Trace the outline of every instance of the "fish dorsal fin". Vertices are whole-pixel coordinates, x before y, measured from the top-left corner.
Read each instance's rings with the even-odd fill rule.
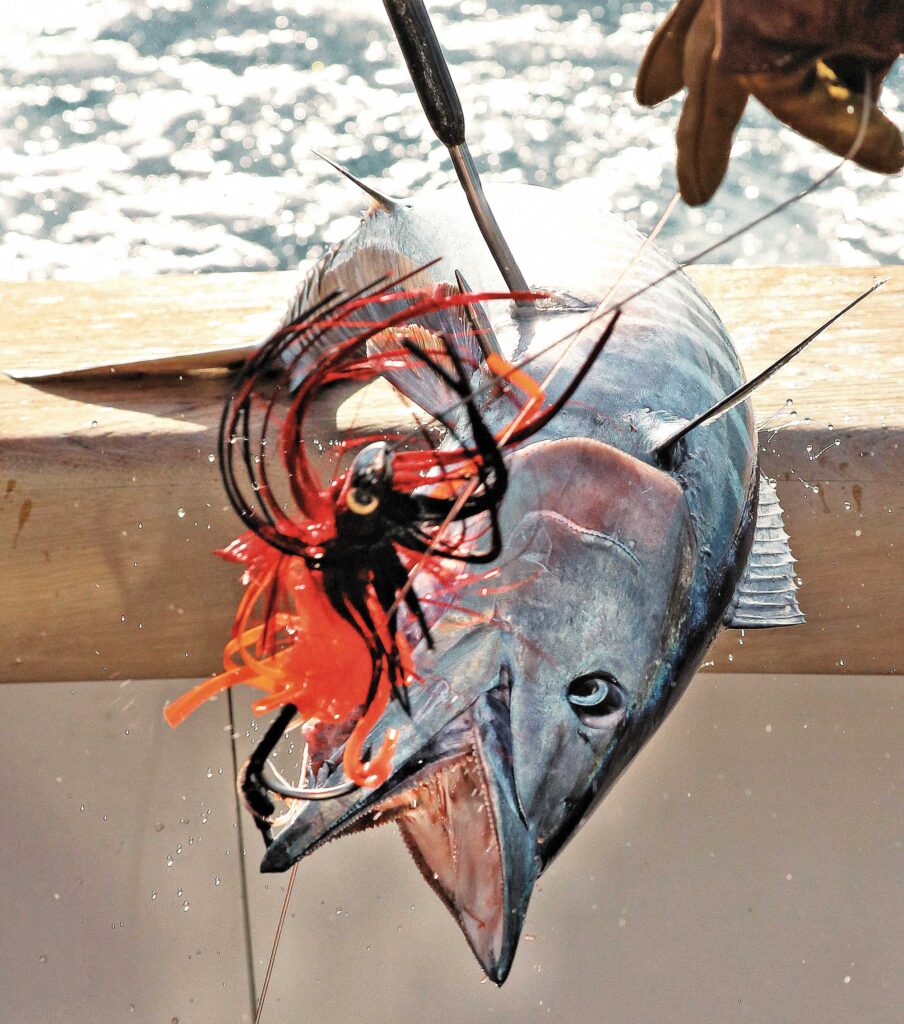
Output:
[[[722,622],[730,628],[762,628],[802,624],[806,621],[797,601],[794,567],[796,559],[792,556],[783,524],[781,507],[773,481],[760,473],[758,509],[754,538],[747,565]]]
[[[406,205],[403,201],[387,194],[363,181],[347,169],[317,150],[313,150],[314,154],[368,195],[378,206],[391,213],[401,206]]]

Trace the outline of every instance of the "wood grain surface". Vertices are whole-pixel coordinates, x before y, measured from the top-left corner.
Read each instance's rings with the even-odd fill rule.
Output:
[[[221,488],[215,457],[216,426],[229,379],[222,372],[188,372],[155,376],[122,376],[25,383],[0,375],[0,545],[4,582],[0,598],[0,681],[190,677],[216,671],[240,590],[236,569],[211,555],[240,530]],[[904,267],[862,268],[812,267],[740,269],[721,267],[693,268],[693,275],[725,320],[750,374],[754,374],[872,283],[878,272],[892,279],[761,390],[756,398],[764,470],[776,477],[802,585],[799,598],[809,621],[804,626],[755,632],[724,631],[707,660],[721,671],[888,674],[904,669],[904,640],[900,609],[904,491]],[[231,274],[120,280],[89,284],[65,282],[0,283],[0,368],[33,374],[236,347],[255,342],[279,322],[297,274]],[[375,387],[363,395],[340,395],[320,416],[325,439],[339,422],[384,423],[399,413],[386,388]]]

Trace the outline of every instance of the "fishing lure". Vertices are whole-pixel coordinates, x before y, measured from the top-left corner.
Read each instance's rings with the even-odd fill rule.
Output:
[[[240,791],[266,839],[274,822],[274,799],[324,799],[383,784],[391,772],[398,731],[388,730],[377,753],[367,754],[363,745],[393,697],[408,709],[406,689],[415,679],[409,644],[399,627],[399,609],[404,603],[429,647],[432,643],[429,624],[412,579],[423,568],[451,583],[450,563],[486,563],[498,558],[501,548],[498,511],[508,483],[504,456],[551,421],[585,377],[614,330],[617,314],[609,321],[563,393],[551,404],[530,376],[481,346],[488,333],[475,306],[490,300],[538,300],[541,293],[469,293],[450,285],[403,290],[407,277],[378,282],[347,298],[335,291],[309,308],[299,308],[241,369],[221,420],[219,445],[222,479],[233,507],[250,529],[220,554],[244,566],[246,586],[224,654],[224,670],[166,706],[166,720],[174,727],[211,696],[242,683],[265,691],[253,704],[256,715],[280,711],[239,778]],[[452,441],[437,449],[424,425],[410,435],[346,438],[339,443],[344,457],[326,483],[321,481],[310,459],[309,415],[324,388],[344,380],[362,384],[392,373],[419,374],[422,392],[433,395],[433,416]],[[348,782],[325,789],[298,789],[266,774],[266,760],[296,715],[304,724],[311,775],[321,766],[323,754],[344,741],[342,765]],[[513,416],[495,435],[488,429],[470,379],[482,354],[495,379],[497,397],[505,393],[516,409]],[[282,495],[271,472],[274,443],[284,477]],[[452,405],[442,409],[445,394],[455,397]]]

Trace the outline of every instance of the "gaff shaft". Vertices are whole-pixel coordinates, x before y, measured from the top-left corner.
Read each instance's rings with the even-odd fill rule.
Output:
[[[512,292],[527,292],[529,287],[501,231],[483,190],[480,178],[466,143],[464,113],[444,56],[423,0],[383,0],[394,34],[399,44],[420,102],[430,124],[440,142],[446,146],[478,227],[507,286]],[[531,305],[530,301],[521,300],[520,305]]]

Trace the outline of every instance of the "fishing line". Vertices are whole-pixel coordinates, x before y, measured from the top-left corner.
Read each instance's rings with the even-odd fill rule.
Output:
[[[238,865],[242,911],[242,919],[246,958],[246,964],[251,1012],[254,1016],[256,1003],[256,985],[252,944],[248,886],[244,864],[245,850],[244,828],[243,821],[244,817],[237,787],[234,787],[235,813],[236,811],[239,861]],[[230,746],[233,774],[233,778],[237,778],[239,771],[236,744],[237,737],[232,690],[228,689],[226,694],[230,734]]]
[[[270,982],[291,896],[296,878],[299,861],[296,861],[291,867],[277,927],[271,948],[270,956],[260,996],[253,1019],[254,1024],[259,1024],[261,1019]]]
[[[862,146],[868,128],[870,108],[868,97],[871,93],[871,73],[865,66],[863,100],[858,131],[850,148],[838,163],[804,189],[737,229],[718,241],[698,252],[691,258],[631,293],[624,299],[609,308],[605,306],[608,295],[589,318],[582,328],[576,328],[569,334],[522,361],[519,368],[549,351],[555,346],[597,322],[614,309],[622,307],[673,276],[679,271],[696,264],[707,256],[800,201],[820,188],[838,173],[846,163],[854,157]],[[672,210],[667,208],[665,216]],[[678,200],[676,195],[671,202]]]
[[[675,210],[680,199],[680,193],[676,192],[672,197],[649,234],[643,239],[642,243],[622,270],[597,307],[606,303],[611,299],[629,271],[636,263],[659,234]],[[576,331],[555,362],[540,385],[541,389],[545,390],[562,367],[568,355],[579,336],[580,331]]]
[[[284,926],[288,908],[295,882],[299,862],[295,861],[291,868],[276,930],[271,947],[270,955],[259,999],[255,1009],[254,998],[252,993],[252,1008],[253,1024],[259,1024],[268,992],[279,944]],[[302,756],[301,773],[302,779],[306,778],[310,765],[309,749],[306,742]]]

